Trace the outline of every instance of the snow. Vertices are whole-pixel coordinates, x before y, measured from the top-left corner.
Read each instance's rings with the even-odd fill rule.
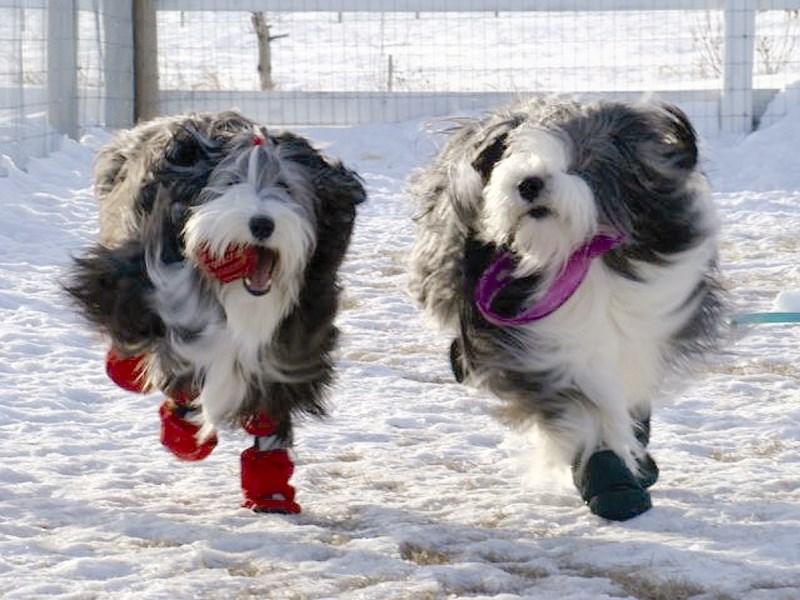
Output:
[[[104,342],[87,331],[58,289],[71,257],[91,242],[98,226],[89,180],[93,155],[109,134],[99,130],[45,159],[33,159],[24,173],[7,160],[0,188],[4,215],[0,230],[0,594],[4,599],[345,598],[455,598],[538,599],[671,598],[785,600],[800,598],[800,332],[787,324],[760,325],[736,331],[723,350],[698,367],[698,377],[655,410],[651,448],[662,469],[650,512],[625,523],[608,523],[588,513],[564,471],[543,473],[533,437],[507,430],[491,417],[497,400],[454,383],[446,358],[448,339],[429,327],[404,293],[404,262],[413,236],[412,203],[403,191],[406,175],[431,157],[436,141],[421,122],[300,131],[362,173],[369,191],[342,274],[346,294],[338,323],[343,333],[329,419],[303,422],[297,429],[295,486],[304,512],[298,516],[256,515],[239,507],[239,456],[250,440],[238,431],[223,431],[216,451],[202,464],[176,462],[158,443],[158,394],[140,396],[118,389],[103,375]],[[744,139],[704,139],[703,154],[723,221],[721,267],[738,311],[769,311],[780,294],[797,310],[800,242],[800,110],[795,109]]]

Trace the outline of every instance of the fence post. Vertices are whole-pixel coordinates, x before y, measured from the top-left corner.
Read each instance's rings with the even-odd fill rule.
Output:
[[[134,113],[134,89],[133,18],[132,0],[103,0],[102,13],[104,36],[104,48],[105,114],[104,125],[110,128],[125,128],[133,125]]]
[[[51,126],[59,132],[74,139],[78,138],[78,95],[77,28],[77,13],[75,0],[62,0],[57,2],[48,2],[47,15],[47,77],[48,119]]]
[[[158,64],[157,21],[156,0],[133,0],[134,12],[134,74],[135,86],[134,117],[135,121],[148,120],[158,116]]]
[[[751,132],[753,123],[753,82],[756,0],[725,0],[725,34],[723,86],[720,108],[720,129],[722,133],[739,134]]]

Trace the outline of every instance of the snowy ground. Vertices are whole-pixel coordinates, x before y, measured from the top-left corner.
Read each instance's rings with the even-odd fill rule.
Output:
[[[0,597],[6,599],[359,598],[704,599],[790,600],[800,595],[800,328],[766,324],[743,332],[701,372],[698,381],[655,412],[652,449],[663,471],[653,491],[655,509],[627,523],[607,523],[591,515],[564,476],[546,479],[529,473],[536,444],[492,421],[489,412],[495,401],[453,383],[445,356],[448,339],[423,327],[419,314],[405,296],[403,262],[413,233],[403,182],[409,170],[430,156],[434,140],[415,123],[305,132],[362,173],[370,190],[343,273],[347,293],[339,322],[343,335],[330,419],[303,423],[297,430],[295,483],[304,512],[298,516],[255,515],[239,507],[238,455],[250,442],[238,432],[224,432],[216,452],[202,464],[179,464],[158,445],[158,395],[138,396],[116,389],[103,373],[104,343],[90,334],[65,304],[57,285],[70,256],[90,242],[97,226],[89,176],[93,152],[103,135],[31,164],[26,174],[13,169],[0,182],[0,370]],[[706,164],[724,220],[722,266],[739,310],[769,310],[778,292],[800,288],[800,157],[800,110],[745,140],[713,140],[705,145]]]

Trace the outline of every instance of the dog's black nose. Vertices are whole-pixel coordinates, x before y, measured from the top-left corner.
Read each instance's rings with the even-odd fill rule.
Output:
[[[272,234],[275,228],[275,224],[272,218],[265,216],[258,216],[256,217],[252,217],[249,222],[249,228],[254,237],[259,240],[263,240],[269,238]]]
[[[544,186],[545,185],[543,179],[536,177],[530,177],[521,181],[518,185],[518,190],[524,201],[531,202],[536,200]]]

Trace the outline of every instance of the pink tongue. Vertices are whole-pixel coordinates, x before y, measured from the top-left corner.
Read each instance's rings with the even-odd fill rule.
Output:
[[[247,286],[250,291],[258,293],[263,293],[269,290],[271,280],[274,258],[273,252],[267,249],[259,248],[256,251],[257,259],[251,271],[247,276],[246,281]]]

